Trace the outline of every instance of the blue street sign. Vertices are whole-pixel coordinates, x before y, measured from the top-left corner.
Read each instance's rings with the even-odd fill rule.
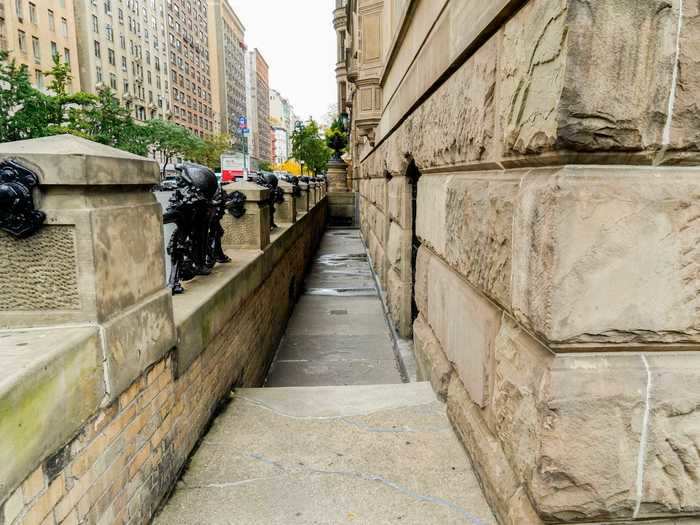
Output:
[[[245,116],[241,116],[240,118],[239,116],[239,128],[241,128],[242,129],[247,127],[247,119]]]

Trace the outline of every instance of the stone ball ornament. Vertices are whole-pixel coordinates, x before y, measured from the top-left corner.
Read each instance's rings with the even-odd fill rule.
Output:
[[[18,239],[29,237],[38,231],[43,225],[46,219],[46,214],[34,207],[33,190],[39,186],[39,178],[37,174],[13,160],[5,160],[0,163],[0,229]]]

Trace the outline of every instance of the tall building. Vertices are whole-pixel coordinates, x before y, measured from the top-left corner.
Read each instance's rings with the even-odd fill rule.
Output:
[[[72,88],[75,92],[80,89],[81,85],[78,69],[78,57],[73,0],[0,0],[0,49],[8,52],[10,57],[18,63],[27,66],[29,76],[34,86],[44,90],[49,81],[46,77],[46,72],[52,68],[54,55],[59,55],[62,61],[70,64],[73,72]]]
[[[212,85],[212,92],[214,99],[214,107],[220,118],[220,128],[223,133],[230,133],[235,142],[239,137],[238,132],[238,123],[239,117],[247,115],[245,72],[246,48],[244,41],[245,28],[236,14],[226,0],[210,0],[209,17],[209,26],[210,66],[216,73],[217,82]]]
[[[108,86],[124,104],[131,109],[134,119],[142,121],[157,117],[166,118],[169,110],[168,58],[165,28],[165,0],[73,0],[74,4],[80,66],[80,80],[83,91],[94,93],[100,85]]]
[[[294,128],[294,112],[293,108],[287,99],[282,96],[277,90],[270,89],[270,122],[272,129],[274,147],[272,154],[275,163],[282,163],[287,160],[291,149],[290,139]]]
[[[218,83],[218,71],[211,68],[210,61],[208,23],[208,8],[206,0],[167,0],[167,32],[171,91],[170,95],[173,121],[189,129],[201,137],[212,133],[220,127],[214,104],[212,93],[212,84]]]
[[[270,125],[269,80],[269,68],[259,50],[248,51],[246,69],[246,82],[248,105],[248,123],[252,133],[249,142],[250,153],[253,159],[259,162],[272,162],[272,137]]]

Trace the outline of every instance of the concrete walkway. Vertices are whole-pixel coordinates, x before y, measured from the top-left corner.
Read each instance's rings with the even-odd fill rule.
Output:
[[[298,304],[267,381],[267,388],[237,390],[225,411],[216,419],[163,511],[155,520],[156,525],[313,524],[456,524],[491,525],[496,523],[479,487],[470,464],[447,419],[444,405],[436,400],[429,383],[402,383],[388,330],[358,232],[332,230],[327,233],[307,284],[307,291]]]
[[[387,323],[358,230],[329,230],[325,235],[305,284],[305,291],[295,308],[286,333],[273,363],[266,383],[267,387],[375,384],[400,383],[401,378]]]

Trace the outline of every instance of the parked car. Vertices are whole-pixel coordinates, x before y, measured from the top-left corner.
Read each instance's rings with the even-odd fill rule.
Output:
[[[159,191],[172,191],[176,189],[178,185],[178,175],[167,175],[161,182],[159,186]]]

